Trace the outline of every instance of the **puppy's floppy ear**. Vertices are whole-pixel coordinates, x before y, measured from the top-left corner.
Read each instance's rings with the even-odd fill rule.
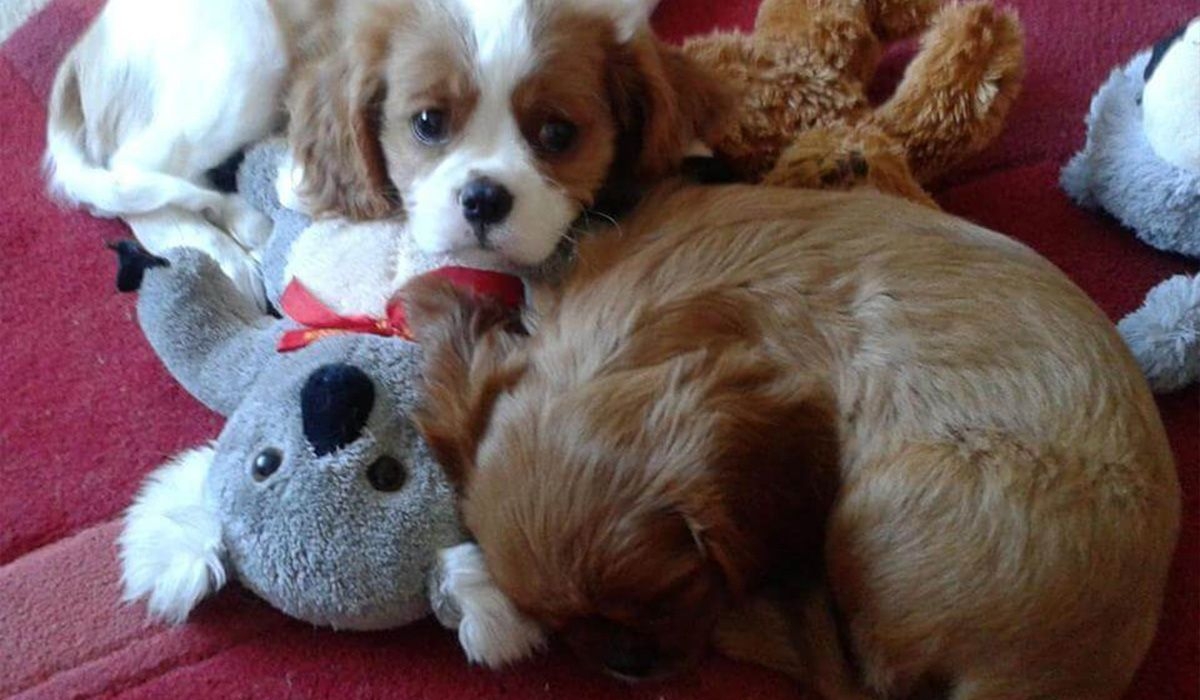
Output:
[[[836,403],[818,377],[773,359],[760,342],[757,324],[739,311],[736,297],[716,298],[706,305],[659,309],[656,323],[639,333],[648,340],[639,347],[631,343],[627,360],[647,367],[658,357],[676,357],[658,370],[670,372],[661,391],[662,399],[646,419],[647,432],[658,436],[655,463],[712,463],[712,474],[734,474],[753,464],[755,478],[717,481],[707,478],[671,483],[662,500],[683,518],[698,549],[724,580],[727,590],[737,599],[759,578],[774,546],[760,534],[786,528],[788,544],[800,552],[821,552],[825,519],[837,491],[839,458]],[[704,347],[712,352],[680,354],[681,348],[657,337],[704,338]],[[762,486],[786,482],[792,485],[784,490]]]
[[[222,587],[227,579],[223,559],[225,553],[218,516],[205,499],[204,484],[215,455],[212,445],[181,454],[151,474],[125,515],[125,526],[118,540],[125,600],[130,601],[146,598],[150,616],[176,624],[182,623],[190,612],[201,600]]]
[[[617,49],[610,70],[609,87],[614,113],[621,133],[618,158],[633,163],[618,163],[619,167],[630,168],[637,180],[651,180],[673,172],[682,162],[685,152],[695,139],[711,142],[723,127],[732,105],[732,94],[729,88],[706,69],[690,59],[679,50],[660,41],[647,31],[641,31]]]
[[[521,379],[525,366],[520,352],[527,338],[522,329],[518,312],[494,300],[473,295],[436,276],[426,275],[412,281],[401,291],[407,319],[415,337],[422,347],[424,358],[424,405],[414,418],[435,456],[456,488],[464,487],[474,465],[476,449],[488,426],[495,401]]]
[[[387,92],[381,73],[387,42],[365,36],[362,41],[331,51],[297,78],[288,100],[290,117],[288,138],[292,153],[303,174],[297,192],[306,209],[316,214],[338,214],[354,220],[380,219],[398,210],[398,196],[388,174],[380,137],[383,103]]]
[[[757,568],[759,554],[748,539],[744,537],[732,519],[718,507],[697,507],[693,505],[683,505],[677,509],[691,533],[694,542],[704,558],[720,573],[730,594],[737,598],[742,596],[746,591],[748,583],[746,575]]]

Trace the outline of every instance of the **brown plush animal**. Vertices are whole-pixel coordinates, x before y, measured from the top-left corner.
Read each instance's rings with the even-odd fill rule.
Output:
[[[752,34],[720,32],[688,40],[683,51],[736,88],[740,99],[722,132],[709,144],[745,180],[777,185],[844,189],[864,185],[933,205],[923,187],[996,138],[1020,89],[1023,72],[1023,34],[1015,12],[997,10],[988,0],[943,6],[941,0],[763,0]],[[923,30],[922,45],[893,96],[876,109],[865,94],[886,42],[909,37]]]

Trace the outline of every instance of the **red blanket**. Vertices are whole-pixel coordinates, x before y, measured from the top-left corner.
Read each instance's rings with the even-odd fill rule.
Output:
[[[120,606],[113,538],[119,516],[144,474],[171,454],[215,436],[221,423],[169,379],[142,337],[133,318],[134,300],[113,291],[114,263],[100,242],[126,235],[122,225],[60,208],[46,200],[38,168],[44,142],[45,100],[57,61],[99,5],[98,0],[57,0],[0,49],[0,245],[0,546],[0,695],[53,698],[99,695],[217,697],[342,695],[453,698],[501,697],[649,698],[796,697],[795,686],[776,674],[714,658],[694,675],[662,685],[627,687],[579,669],[562,650],[498,675],[466,666],[452,636],[428,622],[390,633],[338,634],[292,622],[234,588],[202,607],[190,624],[174,629],[146,625],[141,608]],[[1082,120],[1090,95],[1111,68],[1197,11],[1195,0],[1018,0],[1029,39],[1029,76],[1005,137],[936,191],[946,209],[1028,242],[1068,272],[1115,319],[1134,309],[1148,288],[1172,273],[1197,270],[1197,263],[1154,252],[1104,217],[1075,209],[1055,185],[1059,166],[1083,141]],[[1163,625],[1131,697],[1148,700],[1200,698],[1199,549],[1200,414],[1194,389],[1160,400],[1177,458],[1185,495],[1185,519]],[[747,26],[756,0],[665,0],[655,22],[672,39],[719,26]],[[904,56],[896,55],[883,73],[895,78]]]

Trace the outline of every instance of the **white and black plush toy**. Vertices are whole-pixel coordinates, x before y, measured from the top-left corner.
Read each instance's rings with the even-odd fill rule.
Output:
[[[479,553],[459,527],[454,493],[410,418],[420,403],[421,351],[405,334],[393,293],[410,276],[435,268],[449,275],[472,274],[494,286],[482,291],[506,295],[509,304],[519,305],[524,289],[519,279],[480,259],[470,268],[442,268],[449,261],[418,257],[408,246],[401,221],[362,225],[333,221],[312,222],[263,201],[277,225],[263,262],[269,295],[284,317],[265,316],[203,252],[176,248],[154,257],[130,242],[120,246],[119,287],[139,291],[138,320],[147,338],[172,375],[195,397],[229,419],[215,442],[185,453],[151,474],[128,512],[119,544],[127,599],[145,599],[153,616],[180,623],[201,600],[233,578],[286,614],[319,625],[345,629],[380,629],[403,625],[434,612],[445,625],[459,628],[459,640],[471,659],[494,667],[523,657],[541,645],[541,630],[523,618],[492,585]],[[253,150],[242,169],[252,174],[242,191],[269,198],[281,145]]]
[[[1135,56],[1128,64],[1115,70],[1093,98],[1087,121],[1087,144],[1063,169],[1061,186],[1081,207],[1106,210],[1150,246],[1195,258],[1200,257],[1200,17],[1153,47]],[[1195,274],[1173,277],[1151,290],[1141,308],[1120,322],[1119,328],[1157,392],[1168,392],[1182,388],[1200,378],[1200,279]]]
[[[1143,93],[1142,103],[1146,136],[1158,156],[1174,166],[1200,174],[1200,17],[1155,46],[1145,72],[1146,84]]]

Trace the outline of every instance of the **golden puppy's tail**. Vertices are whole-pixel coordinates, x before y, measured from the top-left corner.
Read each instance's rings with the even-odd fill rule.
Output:
[[[824,63],[855,78],[865,84],[870,81],[882,52],[882,45],[887,42],[912,36],[927,27],[941,5],[942,0],[764,0],[759,8],[755,25],[755,35],[762,39],[778,41],[786,45],[801,46],[819,56]]]

